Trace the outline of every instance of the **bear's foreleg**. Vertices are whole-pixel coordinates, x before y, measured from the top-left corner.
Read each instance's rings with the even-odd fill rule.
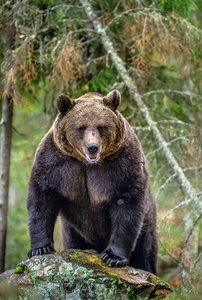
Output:
[[[28,254],[29,259],[31,256],[46,254],[55,252],[53,240],[53,236],[54,226],[57,216],[59,212],[60,206],[54,194],[50,192],[46,194],[46,193],[40,191],[33,187],[31,187],[28,194],[28,200],[27,204],[29,216],[29,228],[31,243],[31,248]]]
[[[111,209],[110,216],[111,214],[111,234],[109,243],[107,248],[103,251],[101,255],[101,259],[106,262],[109,266],[116,267],[124,267],[129,263],[129,259],[132,251],[140,233],[143,223],[144,216],[143,209],[142,201],[136,202],[139,204],[132,203],[131,205],[130,201],[119,199],[115,205]]]

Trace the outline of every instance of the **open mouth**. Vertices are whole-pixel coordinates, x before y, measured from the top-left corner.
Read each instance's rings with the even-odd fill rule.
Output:
[[[98,161],[99,161],[100,157],[99,153],[95,155],[96,154],[92,155],[88,155],[86,152],[86,160],[92,163],[94,163]]]

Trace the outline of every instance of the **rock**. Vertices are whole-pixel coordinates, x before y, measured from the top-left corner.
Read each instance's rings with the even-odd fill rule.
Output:
[[[130,267],[118,268],[109,267],[100,260],[99,254],[93,250],[88,250],[84,251],[78,250],[69,250],[69,251],[46,255],[36,256],[19,264],[17,268],[0,274],[0,299],[83,299],[143,299],[147,297],[147,299],[163,299],[173,291],[168,284],[163,282],[156,276],[148,272]]]

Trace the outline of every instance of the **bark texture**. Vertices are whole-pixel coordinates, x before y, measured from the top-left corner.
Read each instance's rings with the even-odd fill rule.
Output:
[[[9,178],[10,164],[11,143],[12,135],[12,123],[13,107],[13,103],[10,89],[4,93],[5,95],[2,102],[2,109],[1,132],[1,146],[0,177],[0,274],[4,271],[5,260],[6,238],[7,219],[8,203]],[[12,64],[11,59],[11,52],[14,44],[15,38],[15,28],[14,23],[10,23],[10,20],[8,20],[7,25],[7,36],[6,47],[5,70],[5,77],[9,72]]]

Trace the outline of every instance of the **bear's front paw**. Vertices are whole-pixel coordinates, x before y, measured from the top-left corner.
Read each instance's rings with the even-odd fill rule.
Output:
[[[112,267],[125,267],[128,263],[128,259],[125,257],[121,255],[118,255],[118,253],[115,254],[114,252],[120,252],[118,251],[113,251],[112,248],[109,247],[103,251],[101,255],[101,259],[108,265]]]
[[[52,254],[52,253],[56,252],[54,248],[50,246],[45,246],[47,247],[43,247],[32,249],[31,248],[29,252],[28,253],[28,257],[31,258],[33,256],[48,254]]]

